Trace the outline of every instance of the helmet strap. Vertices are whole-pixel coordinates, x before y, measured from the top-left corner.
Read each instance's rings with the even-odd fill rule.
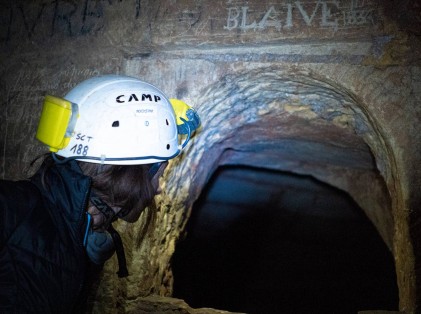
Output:
[[[148,176],[149,180],[152,180],[153,178],[159,170],[163,163],[163,162],[152,163],[151,165],[148,172]]]
[[[119,278],[127,277],[128,275],[128,270],[127,268],[125,256],[124,249],[121,238],[118,232],[113,228],[112,224],[110,224],[107,230],[110,234],[112,237],[115,247],[116,250],[119,267],[117,274]]]
[[[113,209],[106,203],[102,199],[98,197],[92,189],[90,199],[91,203],[105,216],[106,220],[104,225],[106,229],[110,234],[113,240],[117,255],[118,262],[119,266],[118,274],[119,278],[126,277],[128,276],[128,272],[126,262],[123,243],[120,236],[118,232],[113,228],[112,223],[117,220],[117,216]]]
[[[191,129],[189,125],[185,119],[181,117],[180,119],[184,122],[185,122],[185,126],[187,127],[187,136],[185,140],[181,146],[179,148],[180,151],[185,148],[191,137]]]
[[[93,205],[104,215],[105,219],[105,224],[104,222],[105,229],[108,229],[108,227],[111,223],[117,219],[115,211],[106,203],[99,197],[97,195],[92,189],[91,191],[90,200]]]

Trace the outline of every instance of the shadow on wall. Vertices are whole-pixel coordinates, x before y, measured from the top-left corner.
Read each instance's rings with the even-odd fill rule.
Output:
[[[208,307],[231,311],[254,313],[355,313],[360,310],[398,310],[398,291],[392,255],[365,214],[347,194],[309,177],[245,167],[225,167],[218,169],[195,205],[187,229],[186,239],[177,246],[173,259],[174,285],[174,297],[183,299],[192,307]]]

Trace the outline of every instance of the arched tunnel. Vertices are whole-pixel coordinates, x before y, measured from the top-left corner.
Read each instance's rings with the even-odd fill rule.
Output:
[[[173,296],[183,299],[193,307],[210,307],[233,311],[252,313],[273,313],[280,311],[287,313],[315,313],[330,310],[346,313],[369,309],[398,310],[399,296],[393,254],[393,221],[390,198],[379,169],[388,163],[378,131],[357,100],[338,84],[297,72],[293,74],[271,67],[228,78],[207,89],[207,111],[203,113],[205,126],[194,146],[205,152],[189,169],[196,183],[190,184],[190,195],[196,196],[186,227],[176,247],[172,262],[174,281]]]
[[[192,215],[187,225],[185,239],[178,244],[172,261],[174,276],[174,297],[182,299],[195,308],[214,308],[247,313],[355,313],[363,309],[397,310],[399,302],[393,256],[373,225],[358,205],[344,192],[308,176],[297,175],[287,172],[270,171],[260,168],[237,166],[226,166],[218,168],[193,208]]]

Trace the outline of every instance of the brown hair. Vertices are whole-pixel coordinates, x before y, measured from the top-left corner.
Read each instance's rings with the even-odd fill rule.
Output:
[[[81,169],[84,174],[92,178],[92,187],[98,196],[110,206],[121,208],[121,212],[128,212],[125,220],[129,222],[135,222],[139,217],[142,212],[144,216],[144,224],[141,233],[136,243],[140,243],[149,231],[152,224],[155,220],[156,212],[156,206],[154,201],[155,191],[150,180],[149,175],[150,165],[109,165],[84,162],[78,162]]]
[[[150,205],[153,200],[155,192],[148,176],[150,165],[104,165],[85,162],[78,162],[81,169],[84,174],[92,178],[92,187],[101,198],[111,206],[118,207],[123,211],[127,211],[144,206]]]
[[[135,222],[143,212],[143,225],[136,241],[138,245],[150,231],[156,216],[156,205],[154,201],[155,191],[153,186],[149,177],[149,170],[152,165],[108,165],[83,162],[78,161],[78,164],[84,175],[91,177],[92,181],[92,189],[94,189],[97,195],[111,207],[119,207],[123,211],[128,211],[126,222]],[[41,181],[44,187],[48,189],[50,188],[46,175],[48,171],[55,163],[50,153],[36,157],[31,163],[31,167],[36,165],[41,158],[44,165],[41,169]]]

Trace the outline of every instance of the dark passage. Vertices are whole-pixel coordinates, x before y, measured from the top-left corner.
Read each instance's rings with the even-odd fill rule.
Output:
[[[244,167],[220,167],[195,205],[188,225],[186,238],[177,245],[173,260],[174,282],[174,297],[183,298],[191,307],[210,307],[224,310],[251,313],[356,313],[360,310],[398,310],[398,296],[393,259],[391,254],[373,226],[355,202],[345,193],[309,177]]]

